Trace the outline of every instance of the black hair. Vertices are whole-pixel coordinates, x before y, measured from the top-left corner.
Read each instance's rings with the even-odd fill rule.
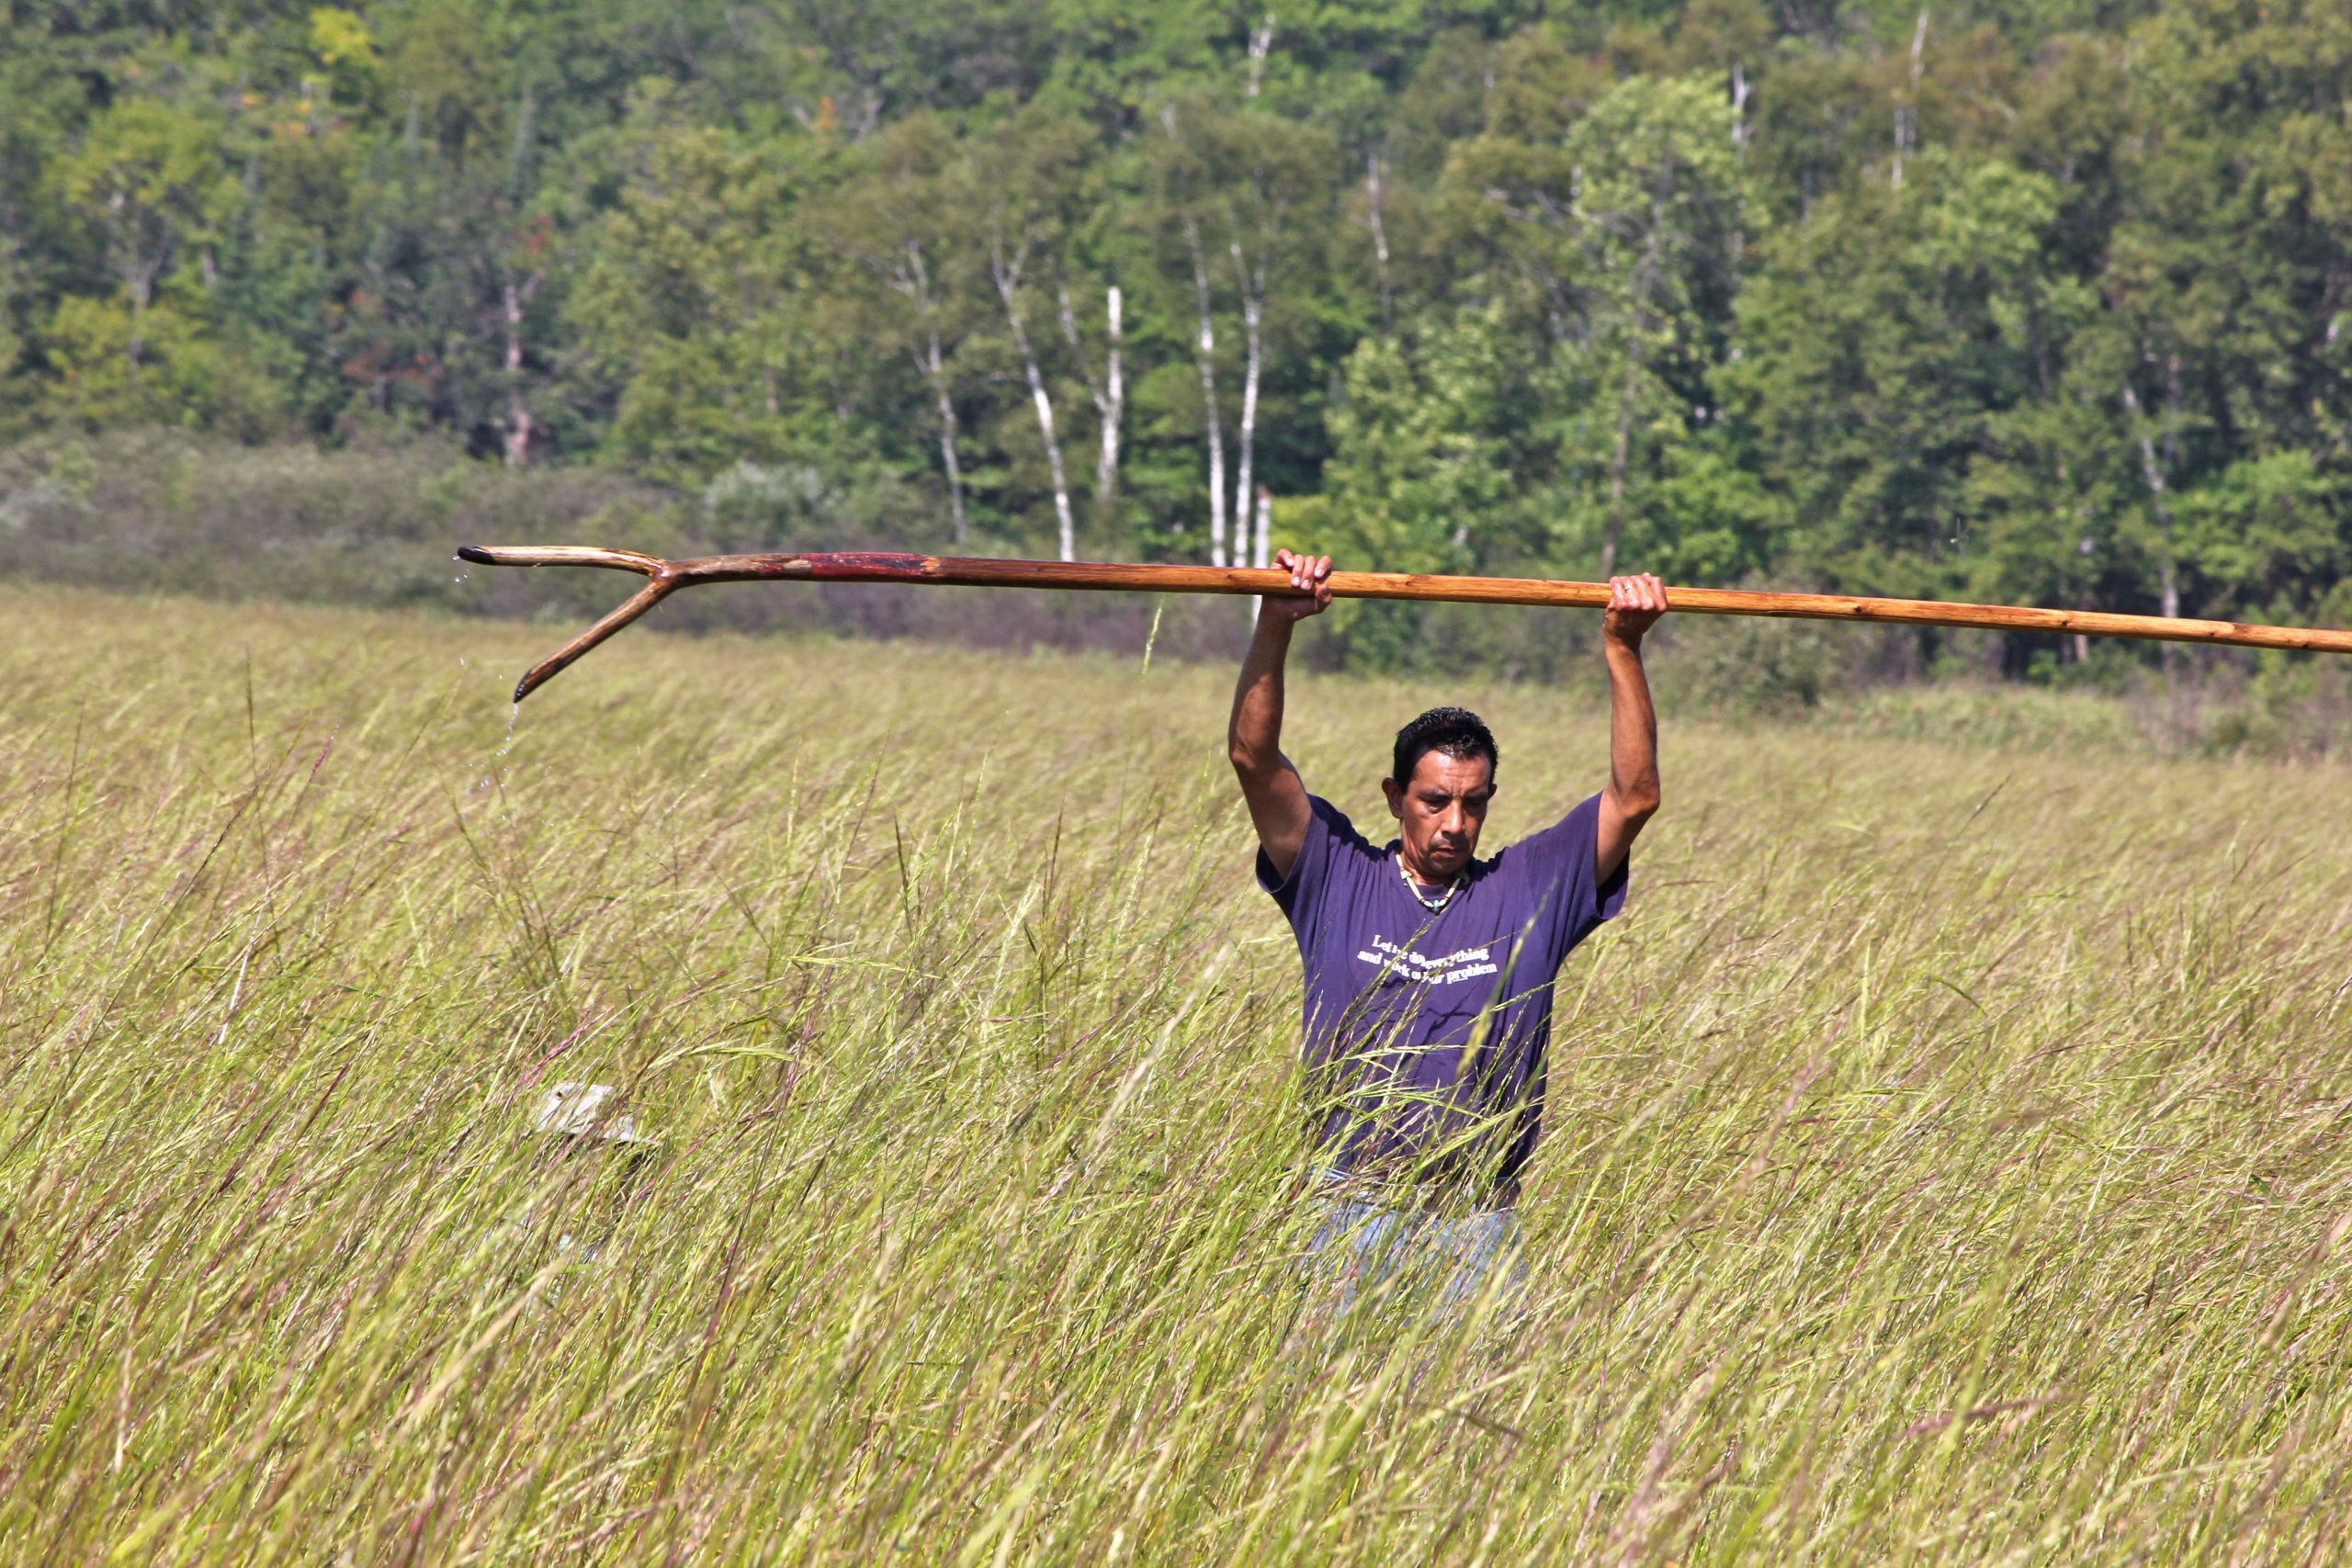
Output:
[[[1482,755],[1488,761],[1490,781],[1498,765],[1498,750],[1491,731],[1477,716],[1464,708],[1448,706],[1431,709],[1412,719],[1396,735],[1394,746],[1391,775],[1400,785],[1408,784],[1420,757],[1434,750],[1461,761]]]

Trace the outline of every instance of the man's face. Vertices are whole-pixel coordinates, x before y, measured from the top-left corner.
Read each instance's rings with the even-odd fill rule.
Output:
[[[1391,809],[1400,825],[1400,839],[1407,869],[1428,886],[1447,882],[1459,874],[1472,860],[1495,787],[1488,761],[1481,755],[1462,760],[1433,750],[1420,755],[1407,784],[1389,778],[1382,783]]]

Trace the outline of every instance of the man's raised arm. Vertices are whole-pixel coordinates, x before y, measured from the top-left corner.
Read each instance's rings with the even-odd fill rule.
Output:
[[[1667,609],[1665,592],[1657,576],[1645,574],[1611,578],[1610,605],[1605,613],[1603,649],[1611,684],[1611,778],[1600,802],[1594,866],[1599,882],[1607,883],[1625,862],[1633,843],[1661,802],[1661,792],[1656,749],[1656,716],[1640,652],[1641,638]]]
[[[1254,635],[1238,679],[1228,730],[1228,750],[1261,845],[1278,875],[1287,878],[1304,843],[1311,820],[1311,806],[1302,779],[1279,749],[1283,705],[1283,670],[1293,629],[1297,621],[1319,613],[1330,604],[1330,558],[1304,556],[1278,550],[1272,564],[1289,571],[1294,585],[1312,597],[1268,597],[1262,600]]]

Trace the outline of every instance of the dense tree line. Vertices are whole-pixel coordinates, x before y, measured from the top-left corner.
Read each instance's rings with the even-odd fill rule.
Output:
[[[1600,0],[1594,4],[1121,0],[389,0],[340,7],[255,0],[0,4],[0,431],[178,424],[243,439],[361,443],[423,425],[456,434],[487,462],[611,462],[697,497],[724,542],[749,548],[826,531],[1051,553],[1247,562],[1290,536],[1393,568],[1587,574],[1636,564],[1687,581],[1772,578],[1862,591],[2274,618],[2351,619],[2352,17],[2337,0]],[[1368,660],[1397,628],[1366,612],[1348,630]]]

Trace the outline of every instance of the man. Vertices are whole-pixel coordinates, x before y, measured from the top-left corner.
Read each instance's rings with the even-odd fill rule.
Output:
[[[1266,597],[1236,691],[1228,747],[1261,845],[1257,877],[1292,923],[1306,970],[1304,1047],[1317,1158],[1331,1206],[1313,1249],[1321,1261],[1342,1260],[1340,1303],[1395,1283],[1454,1307],[1516,1279],[1516,1224],[1510,1213],[1540,1130],[1555,975],[1570,950],[1623,905],[1631,845],[1660,804],[1655,716],[1641,659],[1641,639],[1667,608],[1663,587],[1653,575],[1613,577],[1602,642],[1611,686],[1611,773],[1607,787],[1555,824],[1482,861],[1476,854],[1496,784],[1498,748],[1486,726],[1464,709],[1435,708],[1399,731],[1383,789],[1398,837],[1375,849],[1330,802],[1311,795],[1280,748],[1285,658],[1295,624],[1329,607],[1330,558],[1277,553],[1301,597]]]

